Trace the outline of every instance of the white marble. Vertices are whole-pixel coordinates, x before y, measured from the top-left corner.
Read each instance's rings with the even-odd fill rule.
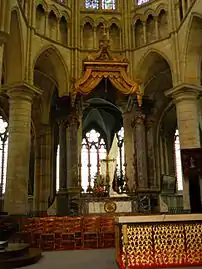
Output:
[[[168,206],[163,200],[160,194],[159,198],[160,212],[163,213],[167,213],[168,211]]]
[[[167,222],[186,221],[202,221],[202,214],[179,214],[171,215],[164,214],[160,215],[150,215],[144,216],[140,215],[134,216],[124,216],[116,217],[115,222],[116,220],[116,223],[126,224],[127,223],[143,223],[162,222]]]
[[[131,201],[114,201],[116,204],[116,209],[115,213],[128,213],[132,212],[132,205]],[[102,202],[90,202],[88,206],[89,206],[89,214],[101,214],[106,213],[104,209],[105,202],[104,201]]]

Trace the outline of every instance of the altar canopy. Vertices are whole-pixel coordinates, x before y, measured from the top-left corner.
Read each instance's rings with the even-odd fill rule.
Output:
[[[122,55],[116,57],[111,54],[110,47],[110,42],[108,38],[106,33],[104,33],[103,37],[100,41],[100,49],[97,53],[88,55],[84,62],[84,73],[82,77],[76,82],[72,91],[72,102],[74,103],[76,99],[77,94],[87,95],[93,91],[98,84],[104,79],[109,79],[113,86],[123,94],[126,95],[133,95],[137,97],[138,104],[141,106],[142,102],[142,92],[140,83],[129,78],[127,71],[128,66],[128,62],[126,58]]]

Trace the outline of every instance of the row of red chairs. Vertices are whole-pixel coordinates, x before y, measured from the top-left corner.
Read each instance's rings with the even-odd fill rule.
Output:
[[[23,228],[19,235],[21,241],[29,243],[34,247],[39,247],[44,250],[58,250],[75,249],[98,248],[103,248],[114,247],[115,241],[115,223],[113,217],[104,217],[100,216],[98,217],[56,217],[34,218],[28,219],[28,222]]]

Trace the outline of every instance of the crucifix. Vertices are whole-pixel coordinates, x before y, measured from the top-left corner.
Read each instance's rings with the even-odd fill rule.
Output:
[[[107,153],[106,159],[101,159],[103,160],[101,161],[106,163],[106,184],[108,187],[110,183],[109,170],[109,164],[110,162],[114,162],[117,160],[113,158],[114,159],[109,159],[109,155]]]

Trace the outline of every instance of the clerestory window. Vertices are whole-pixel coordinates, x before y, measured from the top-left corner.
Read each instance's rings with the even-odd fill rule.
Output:
[[[106,10],[114,10],[116,7],[116,0],[85,0],[85,8],[90,9],[101,9],[99,8]]]
[[[141,5],[149,2],[152,0],[137,0],[137,5]]]

